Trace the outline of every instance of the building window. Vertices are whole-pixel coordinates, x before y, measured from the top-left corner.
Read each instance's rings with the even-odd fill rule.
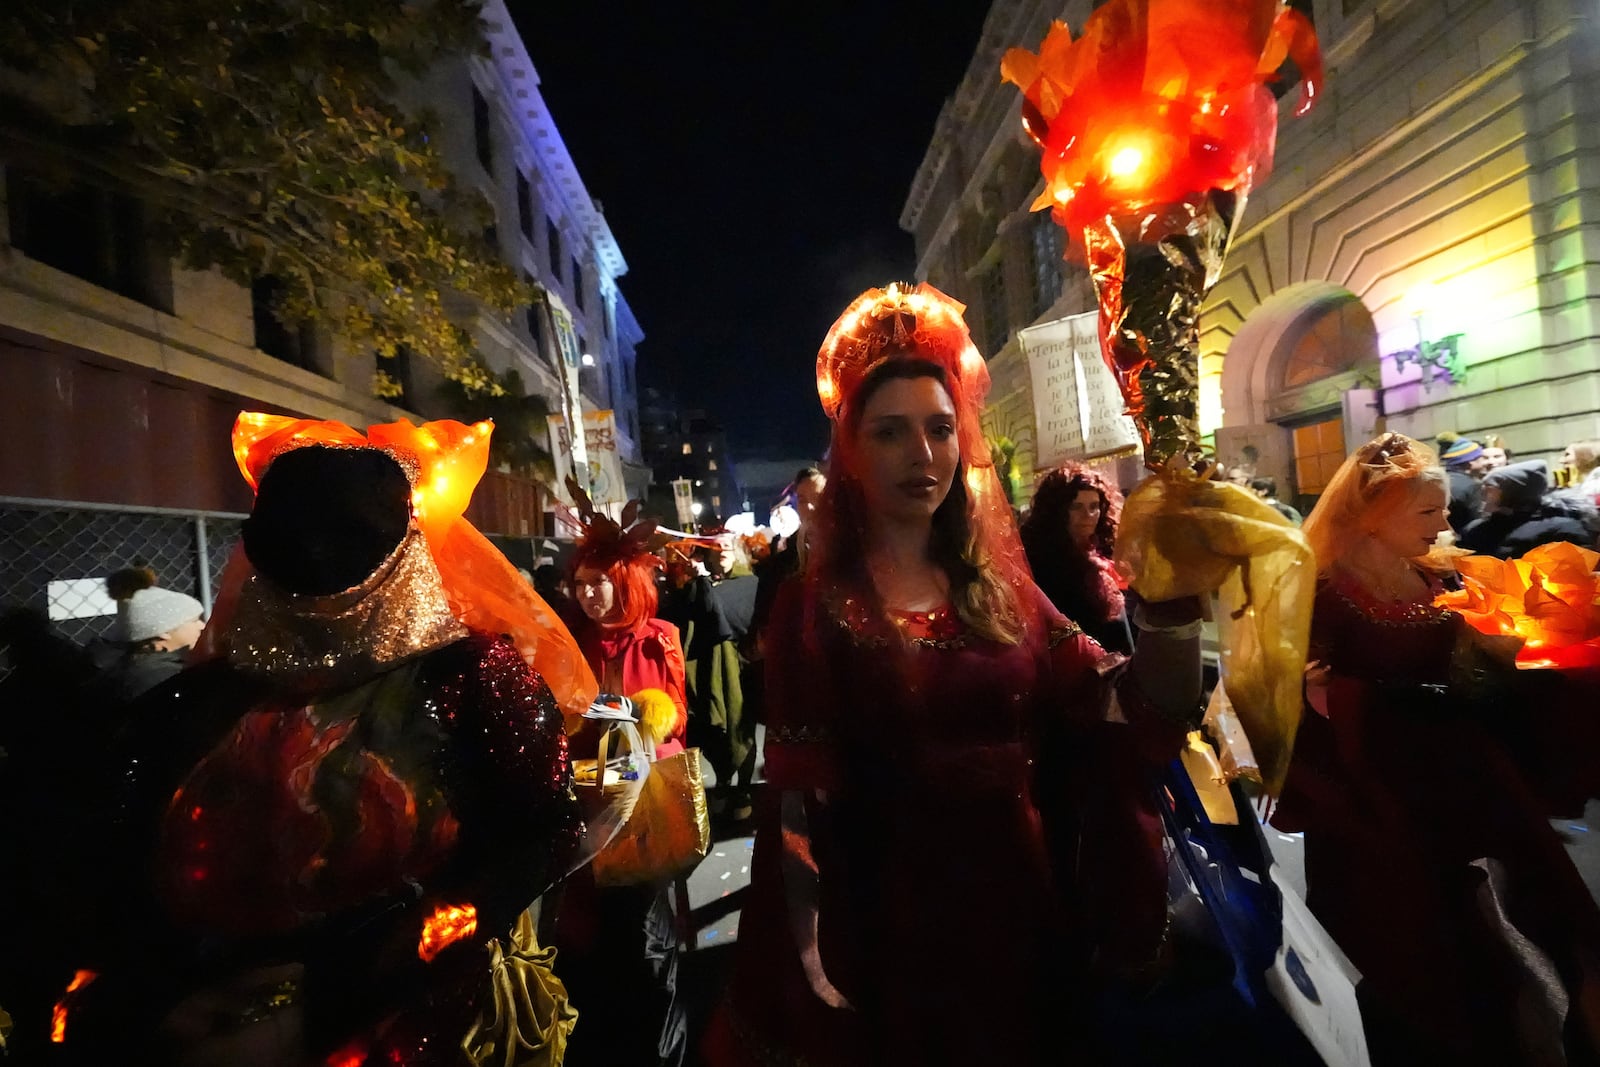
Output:
[[[519,227],[523,235],[530,243],[535,240],[533,208],[531,186],[526,176],[520,170],[517,174],[517,200]]]
[[[1002,265],[996,262],[980,278],[983,315],[985,350],[982,354],[991,360],[1004,346],[1008,336],[1008,325],[1005,306],[1005,294]]]
[[[472,104],[474,139],[477,158],[484,170],[492,172],[493,156],[493,144],[489,104],[477,87],[472,87]]]
[[[393,357],[387,357],[374,353],[375,362],[377,370],[388,375],[400,388],[400,395],[388,398],[388,402],[398,407],[409,408],[416,397],[416,391],[414,379],[413,354],[407,346],[399,345]]]
[[[317,361],[317,350],[315,330],[309,322],[286,324],[280,319],[278,310],[285,288],[283,282],[275,276],[268,275],[256,278],[251,287],[252,314],[256,348],[268,355],[287,363],[315,373],[322,373]]]
[[[612,320],[613,308],[611,300],[607,299],[602,301],[602,321],[604,334],[606,339],[610,340],[612,336]]]
[[[712,505],[714,509],[720,509],[720,496],[716,495],[712,495]]]
[[[550,267],[553,274],[558,281],[561,279],[561,269],[563,265],[562,244],[560,231],[553,219],[547,218],[547,248]]]
[[[683,455],[692,455],[693,447],[691,443],[686,442],[682,444],[681,450]]]
[[[527,306],[525,313],[526,325],[529,337],[533,342],[539,355],[545,356],[543,310],[539,302],[536,300]],[[532,276],[524,273],[524,281],[531,286],[535,284]]]
[[[1301,496],[1315,496],[1323,492],[1335,472],[1345,459],[1346,452],[1341,416],[1297,427],[1292,431],[1295,459],[1296,489]]]
[[[571,270],[572,286],[576,307],[579,312],[585,312],[585,288],[586,278],[579,262],[575,256],[571,262]]]
[[[717,462],[713,459],[708,461],[707,468],[710,471],[714,471],[718,470]]]
[[[499,259],[500,255],[500,245],[497,225],[491,224],[484,228],[482,235],[484,242],[493,258]]]
[[[1040,213],[1035,218],[1031,235],[1034,271],[1034,318],[1043,315],[1059,298],[1062,288],[1062,263],[1064,251],[1063,231],[1047,213]]]
[[[170,311],[170,301],[161,297],[157,284],[158,263],[145,233],[143,205],[130,197],[89,186],[58,187],[34,180],[23,171],[7,170],[7,201],[11,245],[32,259],[152,307]]]

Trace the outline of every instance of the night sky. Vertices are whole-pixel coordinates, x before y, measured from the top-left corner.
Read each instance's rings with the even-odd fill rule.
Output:
[[[685,407],[704,407],[725,423],[735,459],[818,456],[828,433],[814,392],[814,360],[825,331],[850,299],[869,286],[913,277],[913,242],[896,224],[944,99],[953,94],[976,47],[988,0],[934,6],[830,1],[788,4],[711,2],[631,3],[570,0],[508,0],[541,82],[540,88],[590,194],[600,199],[630,269],[619,283],[647,336],[639,351],[639,383],[671,388]]]

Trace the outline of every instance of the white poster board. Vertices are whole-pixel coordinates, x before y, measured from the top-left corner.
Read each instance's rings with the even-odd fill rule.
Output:
[[[1124,413],[1124,405],[1117,383],[1101,357],[1097,313],[1092,312],[1043,323],[1019,331],[1019,340],[1029,364],[1035,415],[1036,468],[1046,469],[1068,461],[1080,461],[1137,450],[1141,440],[1132,418]]]
[[[618,451],[615,418],[613,410],[584,412],[584,440],[581,452],[571,446],[565,418],[559,415],[547,416],[558,491],[564,498],[566,478],[573,471],[573,454],[582,454],[586,477],[580,478],[596,509],[618,519],[627,501],[621,458]]]

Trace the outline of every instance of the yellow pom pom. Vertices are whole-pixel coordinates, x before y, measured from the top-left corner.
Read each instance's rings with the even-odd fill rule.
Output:
[[[670,696],[663,690],[656,688],[647,688],[631,695],[641,730],[649,735],[651,740],[658,745],[670,737],[678,721],[677,707]]]

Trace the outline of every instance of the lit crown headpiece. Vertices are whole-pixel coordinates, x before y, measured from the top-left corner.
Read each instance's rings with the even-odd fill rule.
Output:
[[[969,402],[980,405],[990,385],[986,364],[972,342],[962,316],[965,306],[925,282],[914,287],[894,282],[885,289],[869,289],[848,306],[829,331],[818,354],[816,373],[819,398],[829,419],[837,420],[846,401],[872,371],[889,358],[903,355],[939,365]]]

